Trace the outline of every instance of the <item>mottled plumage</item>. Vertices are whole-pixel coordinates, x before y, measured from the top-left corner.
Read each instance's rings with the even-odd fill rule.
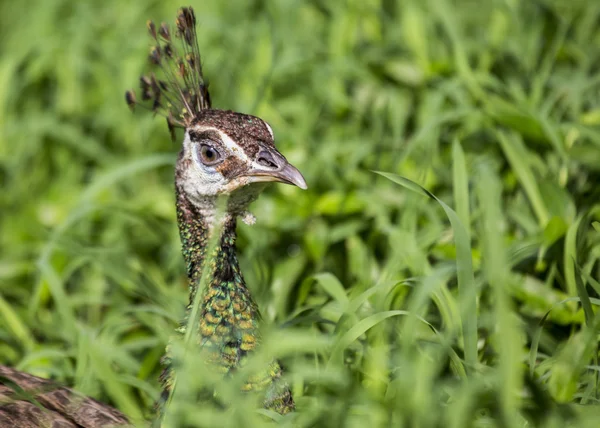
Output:
[[[236,255],[236,216],[228,216],[222,227],[221,239],[213,254],[207,257],[206,252],[210,229],[210,225],[197,207],[189,200],[181,189],[177,189],[177,214],[183,253],[190,282],[190,297],[183,326],[187,325],[187,317],[191,311],[202,271],[204,261],[208,259],[211,263],[210,278],[201,297],[200,319],[197,328],[198,341],[204,350],[209,362],[225,376],[242,365],[247,354],[254,350],[260,340],[259,327],[260,316],[258,308],[245,284]],[[294,404],[289,388],[280,381],[282,371],[278,362],[274,360],[269,367],[251,377],[243,387],[244,391],[264,390],[265,394],[264,403],[265,407],[283,414],[293,410]],[[168,366],[162,376],[165,392],[162,398],[163,402],[167,400],[172,384],[172,374]],[[170,361],[168,354],[164,361]]]
[[[249,115],[231,111],[215,110],[213,109],[201,111],[192,123],[192,140],[193,138],[193,126],[212,127],[222,130],[240,146],[249,157],[254,157],[263,146],[268,149],[275,149],[272,131],[268,125],[262,119]]]
[[[5,366],[0,366],[0,427],[11,427],[30,428],[45,427],[66,428],[77,427],[92,428],[128,425],[128,420],[122,413],[115,409],[60,385],[55,382],[37,377]]]
[[[247,352],[253,350],[257,343],[259,312],[244,282],[236,256],[236,218],[231,216],[224,225],[220,242],[213,254],[208,258],[214,267],[201,299],[201,314],[198,329],[199,340],[203,347],[212,351],[211,361],[221,368],[223,373],[227,373],[238,365]],[[190,280],[190,297],[187,312],[191,310],[199,281],[203,262],[206,257],[206,242],[208,238],[209,225],[184,195],[178,190],[177,195],[177,210],[184,255]]]

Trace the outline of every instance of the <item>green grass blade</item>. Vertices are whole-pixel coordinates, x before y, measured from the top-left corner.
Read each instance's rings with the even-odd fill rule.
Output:
[[[456,211],[457,215],[465,229],[466,234],[470,243],[470,226],[471,222],[470,217],[468,179],[465,157],[460,143],[458,140],[454,140],[452,147],[453,170],[453,193]]]
[[[332,274],[328,272],[313,275],[312,277],[323,289],[325,291],[337,302],[341,305],[343,311],[345,309],[349,302],[345,289],[338,279]]]
[[[524,146],[522,139],[519,134],[502,132],[498,131],[496,134],[498,141],[514,172],[522,185],[540,225],[542,229],[551,219],[539,189],[537,185],[535,176],[528,162],[528,155]]]
[[[583,291],[584,296],[580,295],[578,296],[582,299],[582,303],[586,312],[586,317],[591,316],[591,308],[589,304],[589,298],[584,290],[579,290],[577,285],[576,276],[577,253],[576,249],[577,245],[577,234],[582,218],[578,217],[569,227],[566,234],[564,244],[564,255],[565,277],[566,291],[571,296],[579,295],[577,293]]]
[[[476,366],[477,360],[477,291],[475,285],[469,235],[455,211],[434,195],[417,184],[407,179],[394,174],[384,172],[374,171],[377,173],[400,185],[418,193],[429,197],[439,203],[449,219],[453,229],[456,248],[456,254],[457,276],[460,298],[463,335],[464,339],[465,357],[468,366],[472,369]]]
[[[495,312],[496,332],[495,336],[496,350],[499,356],[497,377],[500,390],[500,405],[506,421],[512,426],[516,423],[517,411],[519,407],[518,396],[522,383],[520,351],[521,345],[521,338],[513,311],[507,286],[509,279],[509,269],[506,258],[506,250],[503,244],[501,228],[503,223],[503,217],[501,203],[501,187],[499,181],[488,165],[481,165],[478,171],[477,192],[479,207],[482,212],[480,235],[483,241],[484,259],[483,271],[495,297]]]

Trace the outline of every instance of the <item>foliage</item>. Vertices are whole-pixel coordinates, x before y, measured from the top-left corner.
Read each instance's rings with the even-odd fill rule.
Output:
[[[199,35],[214,105],[262,116],[273,126],[281,152],[306,175],[309,191],[274,185],[254,206],[258,224],[239,227],[242,265],[267,323],[262,350],[245,369],[226,381],[216,378],[193,359],[187,358],[167,422],[173,426],[260,426],[277,423],[288,426],[598,426],[598,328],[600,233],[600,106],[600,3],[594,0],[489,0],[379,0],[246,2],[234,0],[193,3],[200,21]],[[172,177],[177,144],[171,144],[164,120],[141,112],[129,114],[122,95],[144,70],[149,41],[144,29],[146,18],[171,20],[179,4],[171,0],[151,2],[36,0],[0,4],[0,362],[63,382],[120,408],[139,423],[150,416],[159,391],[160,356],[186,304],[186,281],[175,222]],[[275,354],[283,360],[299,411],[283,418],[256,409],[256,397],[238,394],[245,375]],[[211,384],[230,409],[197,403],[194,387]]]

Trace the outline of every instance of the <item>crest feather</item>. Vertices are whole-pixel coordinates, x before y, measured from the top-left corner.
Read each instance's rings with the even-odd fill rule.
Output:
[[[171,33],[171,28],[164,22],[158,28],[153,21],[148,21],[147,25],[148,31],[154,43],[150,50],[149,60],[156,72],[140,77],[141,101],[132,90],[127,91],[125,96],[127,103],[131,109],[138,105],[166,117],[170,132],[173,136],[175,127],[188,127],[199,114],[203,110],[211,108],[210,96],[208,90],[208,85],[203,75],[200,51],[198,45],[196,27],[196,18],[192,7],[183,7],[178,11],[175,23],[175,32]]]

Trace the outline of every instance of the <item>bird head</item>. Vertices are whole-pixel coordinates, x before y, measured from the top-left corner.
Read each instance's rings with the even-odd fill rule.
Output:
[[[210,203],[218,196],[223,195],[229,198],[229,210],[243,212],[251,201],[255,199],[267,182],[278,182],[297,186],[304,190],[308,187],[302,175],[275,147],[272,129],[267,123],[258,117],[230,111],[206,109],[200,111],[185,131],[183,144],[176,167],[176,180],[179,187],[191,201],[198,205]]]

